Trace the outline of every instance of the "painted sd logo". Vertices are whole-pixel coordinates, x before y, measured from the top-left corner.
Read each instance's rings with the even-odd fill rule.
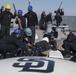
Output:
[[[18,72],[27,72],[25,71],[32,72],[39,72],[46,73],[53,72],[54,68],[54,61],[49,60],[42,58],[41,59],[39,58],[35,59],[37,58],[31,59],[29,59],[21,58],[17,60],[18,62],[19,63],[14,63],[12,66],[16,68],[22,68],[22,70]]]

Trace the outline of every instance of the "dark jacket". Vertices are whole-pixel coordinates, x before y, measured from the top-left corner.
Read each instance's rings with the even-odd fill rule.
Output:
[[[46,19],[46,15],[47,14],[43,13],[41,15],[41,20],[45,20]]]
[[[23,16],[26,18],[27,18],[27,26],[33,26],[38,25],[38,21],[37,14],[34,12],[32,11],[27,13]]]
[[[14,16],[11,12],[7,12],[6,10],[0,14],[0,24],[3,25],[10,26],[11,20],[13,18],[15,18],[15,14]]]
[[[17,48],[21,48],[23,50],[27,49],[26,48],[24,44],[24,43],[19,41],[13,33],[12,35],[7,37],[0,40],[0,45],[4,44],[5,45],[13,45],[17,47]]]
[[[44,41],[37,42],[35,45],[35,46],[40,53],[44,51],[46,51],[50,49],[50,47],[49,43],[43,40]]]
[[[62,17],[59,15],[55,15],[54,21],[55,20],[57,21],[55,22],[61,23],[62,21]]]
[[[46,17],[46,22],[51,21],[52,24],[52,18],[51,14],[48,14]]]
[[[20,18],[22,27],[23,28],[27,27],[26,26],[26,20],[24,16],[17,16]],[[18,20],[16,19],[15,23],[18,24]]]
[[[64,42],[66,41],[70,43],[76,44],[76,36],[71,32],[68,36],[66,40]]]
[[[26,36],[25,32],[24,34],[24,29],[23,28],[21,36],[20,41],[25,43],[26,44],[31,42],[31,39],[30,38],[32,37],[28,36],[30,37]]]

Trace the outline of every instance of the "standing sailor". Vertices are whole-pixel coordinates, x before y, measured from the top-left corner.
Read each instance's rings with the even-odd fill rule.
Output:
[[[2,12],[0,18],[1,30],[2,31],[1,38],[5,37],[10,35],[10,27],[11,19],[14,18],[15,18],[15,12],[14,10],[14,15],[10,12],[11,8],[12,7],[8,4],[7,6],[6,4],[5,10],[6,11]]]
[[[27,18],[27,27],[31,28],[32,31],[31,42],[33,45],[35,42],[35,26],[38,26],[38,20],[37,15],[34,11],[33,13],[33,7],[32,6],[28,6],[28,13],[25,14],[24,17]]]

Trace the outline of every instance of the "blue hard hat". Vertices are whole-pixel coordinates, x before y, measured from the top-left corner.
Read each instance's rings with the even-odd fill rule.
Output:
[[[64,31],[69,31],[71,29],[69,27],[65,27],[63,30]]]
[[[25,28],[25,30],[24,31],[27,36],[31,36],[32,34],[32,30],[29,28]]]
[[[32,6],[28,6],[28,11],[31,11],[33,9]]]
[[[22,13],[22,10],[18,10],[18,15],[22,15],[23,11]]]
[[[14,33],[19,34],[21,34],[21,30],[20,29],[16,29],[15,28]]]

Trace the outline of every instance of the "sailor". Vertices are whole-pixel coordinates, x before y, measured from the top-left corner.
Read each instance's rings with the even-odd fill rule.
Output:
[[[15,23],[19,25],[19,27],[21,30],[25,28],[26,26],[26,20],[22,14],[23,14],[22,10],[20,8],[18,11],[18,16],[16,16],[16,20]],[[20,25],[21,22],[21,27]]]
[[[21,30],[19,29],[15,29],[13,33],[9,36],[6,37],[1,40],[0,41],[0,53],[4,54],[2,53],[4,53],[16,51],[21,50],[26,50],[26,45],[22,42],[19,41],[19,40],[21,36]]]
[[[41,16],[39,24],[39,28],[43,30],[46,30],[46,14],[44,10],[41,14]]]
[[[32,52],[33,45],[31,41],[32,39],[31,40],[32,32],[31,28],[27,27],[24,29],[23,41],[26,45],[27,46],[27,50],[28,50],[25,55],[26,56],[31,56]]]
[[[33,55],[35,55],[36,57],[36,55],[40,56],[44,55],[42,53],[49,50],[50,48],[49,41],[48,37],[42,37],[44,38],[40,41],[35,43],[34,48],[32,51],[33,51]]]
[[[52,24],[52,13],[50,12],[46,17],[46,22],[50,21]]]
[[[55,38],[59,37],[58,36],[58,32],[55,27],[52,27],[52,31],[54,35]]]
[[[28,27],[27,26],[24,30],[23,36],[20,37],[23,39],[23,42],[32,44],[31,40],[33,40],[31,38],[32,34],[32,30]]]
[[[53,31],[49,33],[45,33],[43,36],[44,39],[45,37],[48,38],[49,42],[48,42],[52,50],[56,50],[57,48],[57,41],[56,43],[54,32]]]
[[[10,27],[11,19],[14,18],[15,18],[15,12],[14,10],[14,15],[10,12],[11,8],[10,4],[7,4],[5,8],[5,11],[1,13],[0,19],[1,29],[2,32],[1,37],[2,38],[10,35]]]
[[[4,6],[1,6],[0,13],[4,12]]]
[[[28,13],[25,14],[24,17],[27,18],[27,27],[31,28],[32,32],[31,40],[32,39],[31,41],[33,45],[35,42],[35,26],[37,29],[38,25],[38,20],[37,15],[34,11],[33,13],[33,8],[30,4],[30,6],[28,6]]]
[[[62,17],[61,17],[60,13],[56,13],[56,14],[53,21],[57,20],[56,21],[56,26],[59,26],[60,25],[62,21]]]
[[[64,50],[65,51],[62,51],[63,56],[66,58],[66,57],[70,57],[72,52],[74,55],[76,52],[76,37],[74,33],[73,34],[69,27],[65,27],[63,30],[64,33],[67,37],[63,42],[62,48],[63,46]]]

